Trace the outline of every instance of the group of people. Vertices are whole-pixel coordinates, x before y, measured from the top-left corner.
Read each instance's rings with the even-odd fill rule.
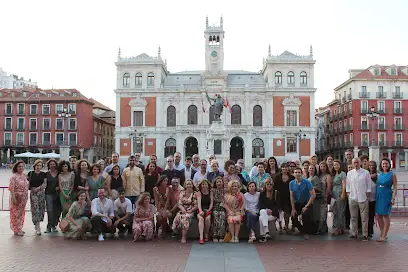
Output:
[[[227,160],[222,170],[214,155],[210,156],[208,162],[197,155],[186,157],[183,164],[179,151],[167,158],[165,168],[157,166],[157,157],[152,155],[146,167],[141,163],[139,152],[129,157],[127,166],[119,164],[119,153],[113,153],[110,165],[101,160],[91,166],[86,160],[57,161],[52,159],[47,162],[47,172],[42,171],[44,164],[40,159],[35,162],[32,171],[25,175],[23,161],[17,161],[12,168],[13,174],[10,180],[10,225],[15,235],[22,236],[26,206],[29,190],[32,218],[36,234],[41,235],[40,223],[44,220],[46,210],[48,222],[45,233],[62,231],[67,239],[87,239],[87,232],[98,232],[98,241],[104,241],[105,235],[118,233],[120,238],[129,233],[133,235],[133,241],[150,240],[155,236],[162,237],[172,236],[180,238],[181,243],[186,243],[191,224],[197,219],[199,241],[202,245],[211,238],[213,242],[239,242],[241,228],[245,226],[249,244],[255,241],[264,242],[278,233],[292,234],[298,230],[308,240],[311,234],[324,234],[328,232],[327,217],[329,206],[333,214],[333,230],[331,235],[344,235],[347,231],[354,240],[361,231],[364,242],[373,237],[374,231],[374,218],[377,214],[380,231],[377,241],[386,241],[390,223],[390,213],[397,194],[397,180],[388,158],[383,158],[377,170],[377,164],[364,155],[359,158],[354,158],[348,149],[344,164],[330,156],[318,164],[316,155],[299,165],[295,162],[282,163],[279,168],[276,158],[272,157],[260,161],[247,172],[243,160]]]

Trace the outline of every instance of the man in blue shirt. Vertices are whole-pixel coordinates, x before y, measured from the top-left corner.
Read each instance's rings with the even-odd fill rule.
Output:
[[[312,183],[308,180],[302,177],[302,169],[297,166],[294,170],[294,174],[295,180],[292,180],[289,185],[291,205],[292,209],[291,213],[293,225],[304,235],[305,239],[310,239],[309,234],[312,234],[313,228],[313,202],[316,196]],[[302,223],[298,220],[300,216]]]

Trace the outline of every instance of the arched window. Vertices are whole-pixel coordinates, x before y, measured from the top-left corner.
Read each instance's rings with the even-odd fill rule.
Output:
[[[280,85],[282,84],[282,73],[278,71],[278,72],[275,73],[275,84]]]
[[[231,124],[241,124],[241,109],[239,105],[233,105],[231,109]]]
[[[209,124],[211,125],[212,123],[215,119],[215,105],[211,105],[213,106],[210,106],[209,111]]]
[[[123,76],[123,87],[129,87],[130,85],[130,75],[129,73],[125,73]]]
[[[303,72],[300,73],[300,84],[302,85],[306,85],[307,83],[307,73],[303,71]]]
[[[198,118],[197,107],[194,105],[190,105],[188,108],[188,125],[197,125],[198,123]]]
[[[176,151],[176,140],[172,138],[168,138],[165,143],[164,156],[166,159],[169,156],[173,155]]]
[[[252,141],[252,158],[263,158],[264,156],[264,143],[262,139],[258,138],[257,138]]]
[[[259,105],[255,105],[253,109],[253,126],[262,126],[262,107]]]
[[[173,106],[169,106],[167,109],[167,127],[175,127],[176,125],[176,108]]]
[[[142,84],[142,75],[141,73],[137,73],[135,76],[135,85],[137,86],[141,86]]]
[[[295,77],[293,72],[291,71],[289,72],[288,72],[287,76],[288,84],[290,85],[294,85],[295,83]]]
[[[148,72],[148,78],[147,85],[150,86],[154,86],[154,73],[150,72],[149,74]]]

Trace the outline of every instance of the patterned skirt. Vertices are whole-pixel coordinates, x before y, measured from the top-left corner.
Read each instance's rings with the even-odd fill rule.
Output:
[[[32,221],[34,225],[43,221],[44,220],[45,208],[45,194],[44,190],[41,190],[37,192],[30,191],[30,200],[32,217]]]

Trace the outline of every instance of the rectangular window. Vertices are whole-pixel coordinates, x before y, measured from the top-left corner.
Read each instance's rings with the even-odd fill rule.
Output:
[[[361,118],[361,129],[368,129],[368,121],[367,117],[363,116]]]
[[[378,129],[386,129],[385,126],[385,117],[379,117],[378,120]]]
[[[69,133],[69,145],[72,146],[76,146],[77,144],[77,134],[75,133]]]
[[[76,114],[76,104],[68,104],[68,113],[72,114]]]
[[[385,146],[386,137],[385,133],[379,133],[378,136],[378,145],[381,146]]]
[[[49,104],[46,104],[42,105],[42,114],[45,115],[49,115],[50,113],[50,106]]]
[[[25,104],[19,103],[18,106],[18,115],[24,115],[25,113]]]
[[[133,114],[133,126],[143,126],[143,112],[141,111],[134,111]]]
[[[5,130],[12,130],[12,118],[10,117],[6,117],[5,120]]]
[[[12,104],[10,103],[6,103],[5,106],[5,114],[8,115],[12,115]]]
[[[56,118],[56,130],[63,130],[63,119],[61,118]]]
[[[64,134],[62,133],[58,133],[54,134],[56,135],[56,143],[57,145],[61,145],[64,144]]]
[[[43,135],[43,139],[42,141],[43,145],[51,145],[51,133],[49,132],[44,132]]]
[[[21,146],[25,145],[24,144],[24,133],[17,133],[16,138],[16,145]]]
[[[402,133],[396,133],[395,136],[395,141],[401,143],[402,141]]]
[[[58,114],[62,112],[63,110],[63,104],[57,104],[55,105],[56,113],[57,114]]]
[[[51,119],[49,118],[44,118],[43,121],[43,130],[50,130],[51,128]]]
[[[353,133],[350,133],[350,139],[349,137],[350,142],[350,146],[353,146]]]
[[[23,118],[18,118],[17,129],[19,130],[23,130],[24,128],[24,123],[25,119]]]
[[[30,118],[30,130],[37,130],[37,119],[35,118]]]
[[[38,113],[37,111],[38,105],[34,104],[31,104],[30,107],[30,115],[37,115]]]
[[[362,133],[361,136],[361,145],[364,146],[368,146],[369,142],[369,137],[368,133]]]
[[[367,87],[365,86],[361,86],[361,90],[362,94],[367,94]]]
[[[297,139],[294,137],[288,137],[287,140],[287,153],[296,153],[297,151]]]
[[[29,144],[32,145],[36,145],[38,144],[37,137],[37,133],[30,133],[29,138]]]
[[[214,154],[219,155],[217,154],[222,154],[222,140],[214,140]]]
[[[76,130],[76,120],[75,118],[71,118],[70,120],[69,118],[69,128],[67,129],[72,130]]]
[[[385,111],[385,102],[383,101],[379,101],[378,104],[378,112],[380,113],[384,113]]]
[[[11,144],[12,134],[13,133],[8,132],[6,133],[4,133],[4,145],[7,146],[11,146],[12,142]]]
[[[295,110],[288,110],[286,114],[287,115],[286,122],[286,126],[297,126],[297,111]]]

